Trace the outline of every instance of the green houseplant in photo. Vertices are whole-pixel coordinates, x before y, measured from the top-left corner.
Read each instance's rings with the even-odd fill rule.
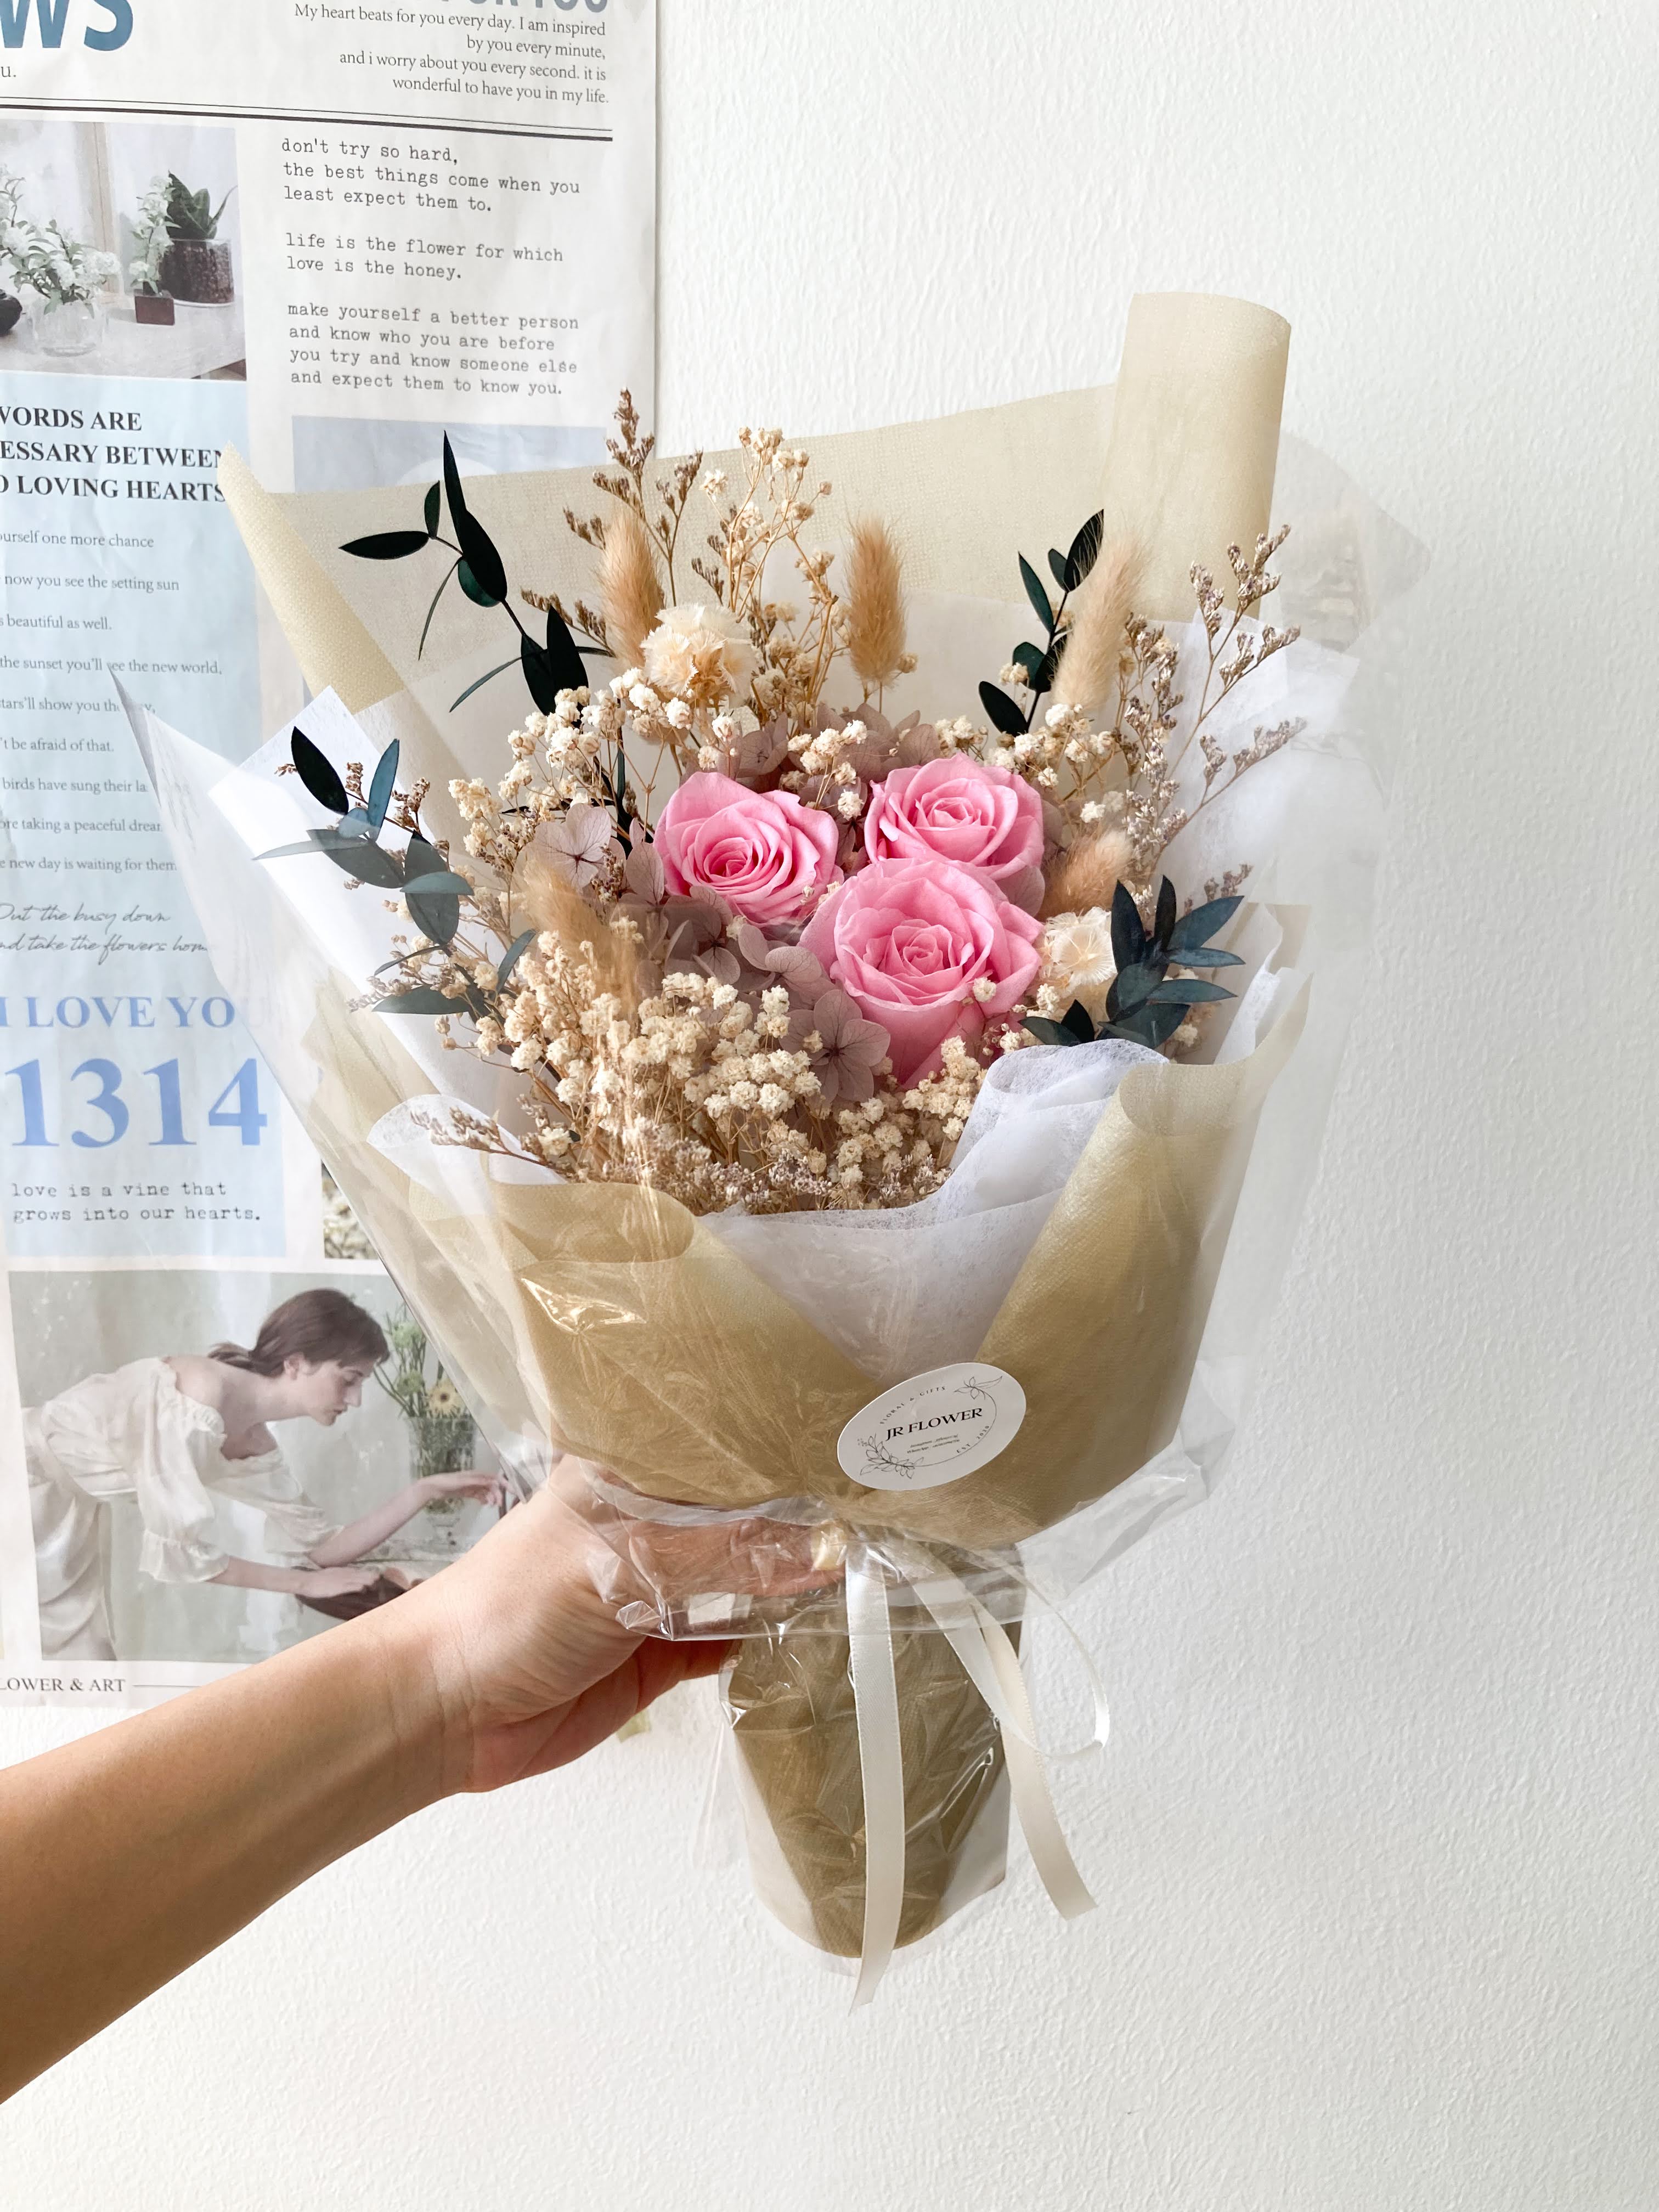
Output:
[[[169,243],[167,222],[170,194],[168,180],[157,176],[141,198],[132,227],[136,252],[128,267],[133,292],[135,319],[140,324],[171,325],[175,320],[173,296],[161,282],[161,269]]]
[[[0,273],[16,282],[10,267],[11,238],[18,225],[23,184],[21,176],[0,167]],[[0,289],[0,337],[9,336],[21,319],[23,311],[21,301],[9,289]]]
[[[218,224],[231,193],[227,192],[216,209],[212,208],[208,190],[193,191],[171,172],[167,179],[166,229],[168,241],[158,270],[161,285],[179,301],[199,304],[226,304],[235,297],[230,243],[217,237]]]
[[[470,1469],[478,1463],[476,1425],[457,1388],[430,1352],[427,1334],[407,1308],[401,1308],[384,1323],[390,1350],[390,1362],[375,1370],[377,1382],[400,1410],[410,1430],[416,1479]],[[435,1500],[423,1510],[434,1528],[449,1534],[468,1501],[456,1498]]]
[[[37,347],[44,354],[69,356],[91,352],[100,343],[105,328],[104,290],[120,274],[117,257],[69,235],[55,220],[39,226],[23,217],[20,210],[21,181],[9,174],[0,177],[0,214],[6,217],[0,229],[0,263],[9,283],[27,302]]]

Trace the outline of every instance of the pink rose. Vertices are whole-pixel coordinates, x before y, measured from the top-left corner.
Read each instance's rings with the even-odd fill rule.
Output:
[[[863,828],[866,848],[872,860],[936,858],[981,872],[989,879],[1001,882],[1042,863],[1044,843],[1043,812],[1039,793],[1026,780],[1001,768],[959,755],[894,769],[872,792]]]
[[[1011,903],[983,877],[937,860],[876,860],[820,905],[799,939],[868,1019],[887,1029],[895,1079],[904,1085],[936,1069],[948,1037],[977,1038],[988,1019],[1009,1012],[1033,981],[1040,963],[1041,922]],[[974,988],[981,981],[993,987],[981,998]]]
[[[677,893],[713,892],[744,919],[760,924],[796,922],[840,875],[836,862],[840,830],[831,817],[782,792],[756,793],[722,774],[700,771],[687,778],[665,805],[655,828],[653,848],[662,860],[669,890]]]

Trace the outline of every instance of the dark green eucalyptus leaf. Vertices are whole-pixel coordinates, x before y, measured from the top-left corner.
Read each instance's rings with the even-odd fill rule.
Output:
[[[1025,720],[1022,711],[1010,696],[998,687],[982,680],[979,686],[979,696],[988,718],[998,731],[1006,735],[1018,735],[1025,730]]]
[[[1081,526],[1074,538],[1066,559],[1063,580],[1068,592],[1078,589],[1091,572],[1098,556],[1103,532],[1103,511],[1097,513]]]
[[[1061,1024],[1047,1018],[1033,1015],[1026,1018],[1024,1027],[1044,1045],[1069,1047],[1077,1045],[1085,1041]]]
[[[520,656],[516,654],[510,659],[497,665],[465,689],[452,703],[448,711],[453,713],[467,699],[496,676],[520,664]]]
[[[1241,956],[1217,947],[1200,947],[1182,951],[1174,951],[1171,957],[1180,964],[1197,968],[1216,968],[1244,965]]]
[[[1149,1002],[1188,1006],[1231,1000],[1235,994],[1219,985],[1195,978],[1168,979],[1158,984],[1149,994]]]
[[[458,559],[448,569],[440,584],[428,607],[417,647],[417,659],[423,655],[424,647],[437,606],[449,581],[459,574],[462,563]]]
[[[558,689],[551,660],[544,648],[526,634],[521,637],[520,659],[524,678],[538,712],[550,715],[556,708]]]
[[[422,836],[416,834],[410,836],[404,858],[405,876],[411,878],[447,872],[448,865],[438,849]]]
[[[423,516],[428,540],[436,536],[441,520],[441,486],[435,483],[428,489],[423,504]]]
[[[401,992],[390,994],[374,1002],[373,1011],[384,1013],[459,1015],[465,1009],[465,1001],[449,997],[429,987],[417,987]]]
[[[1054,630],[1054,610],[1040,576],[1023,554],[1019,558],[1019,568],[1025,591],[1032,606],[1051,637]]]
[[[381,562],[400,560],[425,549],[429,542],[428,534],[422,531],[399,530],[374,534],[343,544],[339,550],[355,557]]]
[[[474,603],[487,608],[500,605],[504,594],[494,592],[478,581],[467,559],[464,556],[458,563],[456,575],[463,591]]]
[[[447,868],[434,870],[419,870],[402,879],[408,890],[418,889],[421,895],[453,895],[458,897],[471,896],[473,887],[466,878]]]
[[[1175,927],[1178,905],[1177,896],[1172,881],[1166,876],[1161,879],[1157,900],[1153,928],[1153,938],[1162,953],[1168,955],[1171,933]]]
[[[316,848],[325,853],[349,877],[379,888],[394,890],[403,887],[403,871],[398,859],[369,839],[361,836],[342,836],[337,830],[322,830],[311,833]]]
[[[1023,642],[1013,649],[1011,659],[1024,668],[1028,675],[1035,680],[1037,672],[1043,665],[1047,656],[1044,647],[1030,642]]]
[[[1052,690],[1054,680],[1064,647],[1064,635],[1052,649],[1045,654],[1033,674],[1032,688],[1036,696],[1045,696]]]
[[[442,441],[442,478],[452,523],[459,537],[460,520],[467,512],[460,476],[448,437],[446,433]]]
[[[1101,1034],[1113,1036],[1155,1049],[1168,1041],[1184,1018],[1184,1007],[1166,1003],[1149,1003],[1122,1020],[1114,1022]]]
[[[1231,920],[1243,902],[1240,896],[1231,896],[1201,903],[1176,923],[1169,939],[1171,951],[1181,956],[1200,946]]]
[[[427,938],[438,945],[447,947],[453,939],[459,922],[459,896],[452,890],[425,888],[428,881],[435,884],[447,878],[417,878],[417,884],[404,884],[404,897],[410,916]]]
[[[1132,963],[1119,972],[1114,983],[1119,1010],[1129,1011],[1146,1002],[1163,977],[1164,963],[1160,961]]]
[[[368,797],[368,814],[371,829],[377,833],[383,824],[394,787],[400,752],[400,742],[394,739],[381,754],[373,776]]]
[[[470,573],[474,588],[469,593],[484,605],[500,604],[507,598],[507,586],[504,563],[493,541],[477,519],[467,514],[458,526],[458,534],[465,568]]]
[[[1081,1002],[1074,1000],[1062,1018],[1062,1026],[1072,1033],[1079,1042],[1093,1042],[1095,1036],[1095,1025],[1086,1009]]]
[[[345,815],[352,802],[334,766],[295,724],[291,732],[290,750],[293,764],[306,790],[322,805],[340,817]]]
[[[546,611],[546,653],[552,665],[557,690],[575,690],[587,687],[588,678],[584,661],[570,629],[556,609],[550,606]]]
[[[1135,901],[1126,885],[1121,880],[1115,888],[1112,903],[1111,934],[1115,967],[1120,972],[1141,959],[1146,945],[1146,934]]]
[[[525,952],[534,941],[538,933],[535,927],[525,931],[514,939],[500,963],[497,972],[498,987],[505,988],[518,963]]]
[[[1050,547],[1048,556],[1050,570],[1063,592],[1068,588],[1066,582],[1066,565],[1065,557],[1057,550]]]

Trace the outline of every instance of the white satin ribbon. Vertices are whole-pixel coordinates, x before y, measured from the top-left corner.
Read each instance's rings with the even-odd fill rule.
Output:
[[[1084,1663],[1095,1710],[1094,1731],[1083,1744],[1064,1750],[1043,1747],[1039,1739],[1017,1650],[1001,1624],[944,1564],[920,1546],[890,1546],[886,1559],[927,1611],[997,1722],[1004,1747],[1013,1805],[1039,1878],[1062,1917],[1076,1917],[1096,1906],[1065,1839],[1045,1771],[1045,1759],[1079,1758],[1107,1741],[1109,1723],[1103,1685],[1085,1646],[1062,1621]],[[853,2008],[869,2002],[896,1948],[904,1897],[904,1783],[886,1569],[865,1544],[856,1541],[848,1547],[846,1565],[851,1666],[865,1808],[866,1893],[863,1944]]]
[[[865,1811],[866,1865],[864,1928],[860,1970],[853,2000],[854,2009],[870,2002],[896,1944],[903,1900],[905,1853],[905,1816],[902,1758],[893,1647],[885,1579],[861,1544],[850,1549],[846,1567],[850,1670],[854,1696]]]

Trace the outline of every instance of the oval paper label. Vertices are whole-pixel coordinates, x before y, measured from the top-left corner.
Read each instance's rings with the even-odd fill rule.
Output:
[[[975,1472],[997,1456],[1015,1437],[1024,1418],[1026,1402],[1023,1389],[1011,1375],[986,1363],[963,1363],[929,1370],[898,1384],[870,1402],[842,1429],[837,1455],[843,1473],[863,1486],[895,1492],[941,1486]]]

